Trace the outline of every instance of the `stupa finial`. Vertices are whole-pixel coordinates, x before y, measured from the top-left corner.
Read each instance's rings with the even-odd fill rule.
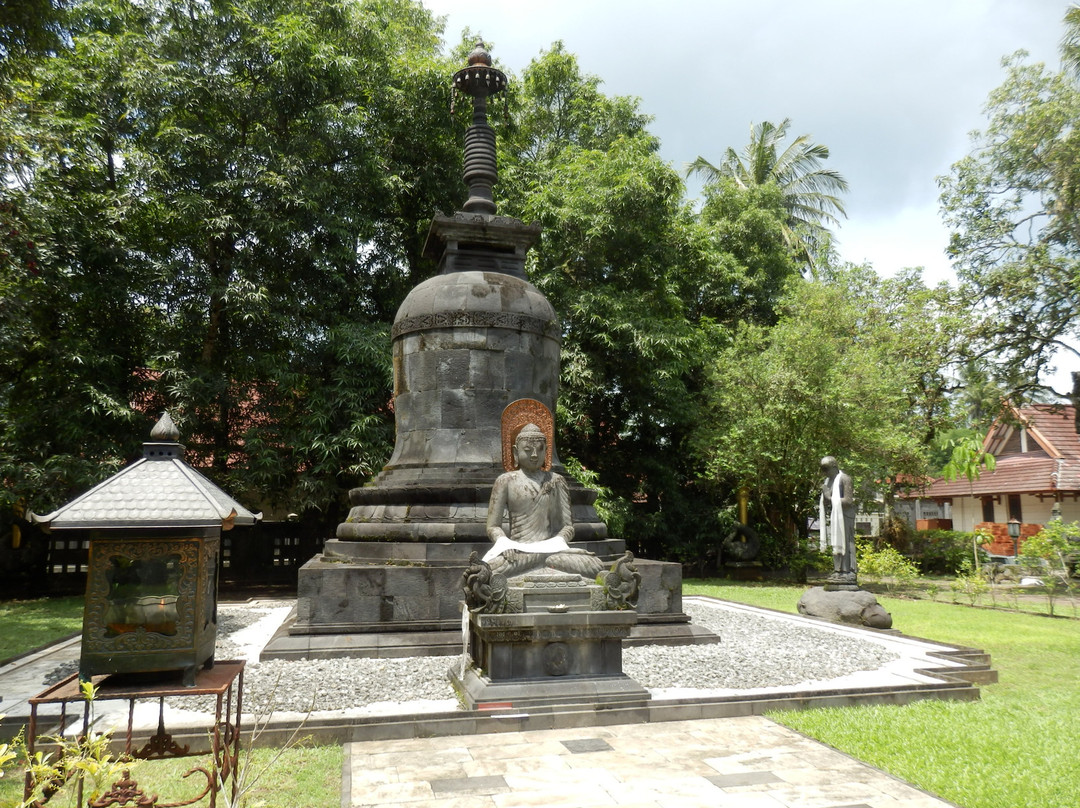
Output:
[[[492,66],[491,57],[482,40],[478,40],[468,59],[468,66],[456,73],[453,78],[454,88],[473,98],[473,121],[465,135],[464,179],[469,189],[469,197],[463,207],[465,211],[492,214],[496,212],[492,188],[497,179],[496,148],[494,131],[487,123],[487,97],[506,90],[507,83],[505,74]]]

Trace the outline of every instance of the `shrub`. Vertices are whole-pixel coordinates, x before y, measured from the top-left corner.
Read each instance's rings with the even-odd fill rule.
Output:
[[[1052,616],[1055,612],[1056,586],[1061,585],[1071,596],[1074,592],[1074,587],[1071,577],[1071,571],[1075,564],[1076,541],[1080,540],[1080,526],[1075,522],[1066,524],[1057,519],[1046,525],[1039,533],[1025,541],[1021,548],[1019,563],[1027,570],[1044,581],[1043,589],[1048,601],[1049,612]]]
[[[959,603],[958,596],[962,594],[967,598],[971,606],[975,606],[982,595],[991,591],[991,585],[987,579],[981,572],[974,570],[971,558],[965,558],[957,577],[949,584],[953,594],[953,603]]]
[[[878,536],[879,541],[875,543],[879,548],[883,544],[891,546],[904,555],[911,557],[911,546],[913,538],[913,531],[909,523],[903,518],[893,515],[882,522]]]
[[[906,586],[914,582],[919,576],[919,571],[916,565],[902,555],[893,546],[885,546],[880,549],[875,549],[873,543],[868,541],[858,542],[856,548],[858,573],[862,576],[883,582],[890,591],[895,585]]]
[[[965,562],[970,565],[973,558],[973,545],[975,537],[972,532],[944,530],[926,530],[916,532],[912,539],[910,556],[917,562],[923,574],[930,575],[957,575],[965,570]],[[988,555],[980,546],[979,553],[980,564],[988,560]]]
[[[799,551],[791,556],[788,561],[793,579],[798,582],[806,582],[809,571],[831,571],[833,567],[833,560],[831,552],[824,552],[819,549],[819,544],[815,536],[808,539],[801,539],[799,543]]]

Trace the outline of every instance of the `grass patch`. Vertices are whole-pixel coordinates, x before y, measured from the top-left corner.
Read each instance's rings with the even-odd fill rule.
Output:
[[[986,650],[1001,678],[998,684],[981,687],[982,701],[970,703],[926,701],[904,706],[876,706],[769,713],[773,719],[967,808],[1051,808],[1077,804],[1076,751],[1080,746],[1080,666],[1080,625],[1076,621],[921,600],[909,600],[879,596],[879,601],[893,616],[895,626],[906,634]],[[793,612],[805,586],[748,586],[715,581],[689,581],[683,592],[701,594]]]
[[[701,595],[730,600],[755,606],[793,613],[797,612],[797,602],[806,590],[806,586],[733,582],[722,579],[688,579],[683,581],[683,595]]]
[[[340,746],[301,746],[292,747],[280,752],[276,749],[261,748],[251,751],[250,781],[254,784],[240,803],[248,808],[323,808],[340,804],[344,749]],[[132,776],[146,795],[158,795],[160,802],[177,802],[194,798],[206,785],[205,777],[197,772],[186,779],[182,775],[197,766],[209,767],[211,759],[207,756],[133,762],[131,768]],[[0,780],[0,807],[13,806],[22,801],[22,771],[11,771]],[[66,806],[74,802],[74,786],[69,786],[54,796],[48,805]],[[210,804],[207,797],[193,805],[204,806]],[[241,754],[241,765],[247,758],[249,753],[245,749]],[[227,802],[219,796],[218,806]]]
[[[71,597],[0,601],[0,625],[3,629],[0,633],[0,662],[44,646],[81,630],[82,622],[83,596]]]

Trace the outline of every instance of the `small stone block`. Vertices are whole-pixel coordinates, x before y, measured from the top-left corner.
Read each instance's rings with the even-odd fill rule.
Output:
[[[715,785],[720,788],[757,785],[784,782],[770,771],[754,771],[734,774],[710,776],[706,778]]]
[[[605,751],[612,751],[612,747],[602,738],[587,738],[585,739],[573,739],[560,742],[571,752],[576,754]]]
[[[434,794],[460,793],[467,793],[476,795],[485,794],[491,794],[510,790],[502,776],[477,776],[475,777],[467,777],[431,780],[430,786]]]

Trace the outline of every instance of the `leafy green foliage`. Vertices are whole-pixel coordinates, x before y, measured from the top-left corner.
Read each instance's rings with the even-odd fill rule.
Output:
[[[950,583],[950,589],[952,593],[954,603],[959,602],[958,598],[962,596],[968,600],[969,605],[973,606],[977,605],[981,597],[991,591],[991,584],[981,570],[974,567],[970,558],[965,558],[955,577]]]
[[[972,557],[973,534],[969,532],[945,530],[928,530],[915,533],[911,540],[909,555],[918,565],[923,575],[954,575],[964,570],[966,564],[970,566]],[[990,557],[980,547],[980,563],[984,563]]]
[[[5,499],[27,498],[39,512],[102,478],[133,454],[154,416],[167,406],[174,414],[194,459],[214,466],[217,479],[248,498],[294,510],[339,508],[342,491],[377,467],[388,451],[391,433],[389,350],[384,328],[407,290],[432,269],[420,256],[430,213],[452,205],[461,150],[446,119],[448,64],[438,56],[438,28],[428,12],[407,0],[307,3],[293,1],[188,4],[177,1],[82,0],[71,48],[37,61],[1,109],[6,163],[0,250],[0,428]]]
[[[1039,389],[1038,374],[1049,366],[1057,350],[1076,352],[1068,343],[1080,333],[1080,262],[1080,208],[1076,191],[1080,186],[1080,135],[1074,124],[1080,114],[1080,86],[1074,71],[1051,72],[1043,64],[1027,64],[1021,51],[1005,60],[1006,81],[991,93],[986,110],[989,121],[986,129],[973,135],[973,152],[952,166],[951,175],[940,179],[944,219],[953,229],[949,250],[962,285],[960,294],[977,320],[977,342],[973,356],[991,358],[1006,389],[1017,395],[1028,395]],[[1068,16],[1064,60],[1075,58],[1076,14]]]
[[[983,449],[984,435],[975,434],[947,439],[943,446],[950,451],[949,459],[942,468],[941,473],[944,478],[951,481],[963,475],[971,483],[980,477],[982,469],[993,472],[996,467],[996,458]]]
[[[1043,582],[1042,589],[1047,599],[1049,613],[1053,616],[1059,587],[1075,598],[1077,587],[1072,577],[1080,555],[1080,522],[1065,523],[1057,519],[1046,524],[1039,533],[1025,540],[1021,546],[1018,562],[1032,575],[1040,578]]]
[[[918,567],[894,548],[888,545],[876,550],[872,542],[863,541],[856,544],[858,576],[883,582],[891,593],[896,586],[906,587],[915,582],[919,575]]]
[[[253,507],[339,519],[345,491],[377,470],[391,448],[392,424],[388,324],[406,292],[435,269],[421,254],[429,216],[460,201],[461,136],[467,104],[451,116],[447,76],[461,63],[440,57],[439,24],[411,0],[208,0],[75,0],[62,20],[64,47],[29,50],[0,104],[0,143],[5,181],[0,198],[0,506],[21,500],[41,513],[111,473],[131,457],[161,409],[172,411],[193,459]],[[544,225],[544,238],[530,258],[529,275],[561,315],[564,333],[558,423],[560,442],[606,491],[610,518],[637,551],[663,557],[702,557],[723,537],[735,487],[762,474],[747,458],[757,451],[771,470],[798,456],[751,505],[753,523],[778,561],[799,553],[793,538],[813,496],[817,457],[864,445],[852,468],[866,482],[916,466],[917,444],[950,425],[945,373],[954,340],[938,296],[913,275],[878,284],[868,273],[821,268],[822,285],[784,289],[799,273],[802,244],[841,214],[842,177],[820,167],[828,151],[801,138],[782,148],[788,125],[756,129],[754,153],[707,185],[700,213],[689,207],[679,175],[660,158],[637,99],[606,95],[559,42],[512,81],[505,115],[493,104],[501,179],[495,190],[501,212]],[[724,385],[762,382],[756,393],[792,405],[763,417]],[[796,436],[809,416],[810,438],[781,451],[768,444],[777,426]],[[876,427],[862,412],[882,414]]]
[[[779,125],[766,121],[751,126],[749,142],[741,154],[729,147],[721,164],[717,167],[699,155],[689,166],[688,174],[702,174],[708,184],[717,184],[728,178],[743,190],[771,186],[778,190],[785,214],[782,226],[783,235],[788,247],[808,263],[813,272],[817,260],[828,251],[828,225],[839,223],[839,216],[846,216],[840,197],[849,188],[846,181],[836,170],[824,168],[822,164],[830,155],[828,147],[810,142],[810,135],[799,135],[781,150],[791,124],[790,119],[784,119]]]
[[[808,517],[815,516],[820,458],[831,453],[864,491],[889,476],[901,473],[918,474],[924,463],[919,437],[924,428],[935,428],[942,416],[938,389],[924,375],[926,335],[935,333],[935,322],[905,306],[912,279],[895,282],[875,281],[865,270],[853,269],[816,282],[794,280],[781,304],[779,321],[771,330],[747,324],[737,331],[733,342],[718,352],[712,370],[707,416],[698,450],[705,461],[706,478],[716,484],[747,487],[773,533],[788,539],[794,553],[796,536],[805,533]]]
[[[716,542],[716,504],[694,489],[695,477],[683,447],[697,422],[702,368],[712,345],[721,337],[714,316],[737,317],[740,298],[729,277],[745,270],[733,258],[720,265],[716,239],[683,203],[683,186],[676,173],[656,155],[656,141],[644,128],[647,121],[634,99],[607,97],[600,92],[598,78],[581,74],[575,58],[558,43],[532,62],[512,89],[512,125],[500,134],[500,209],[544,226],[544,237],[530,258],[529,276],[560,313],[564,332],[559,412],[560,444],[596,474],[626,517],[624,533],[638,552],[673,556],[682,542]]]

